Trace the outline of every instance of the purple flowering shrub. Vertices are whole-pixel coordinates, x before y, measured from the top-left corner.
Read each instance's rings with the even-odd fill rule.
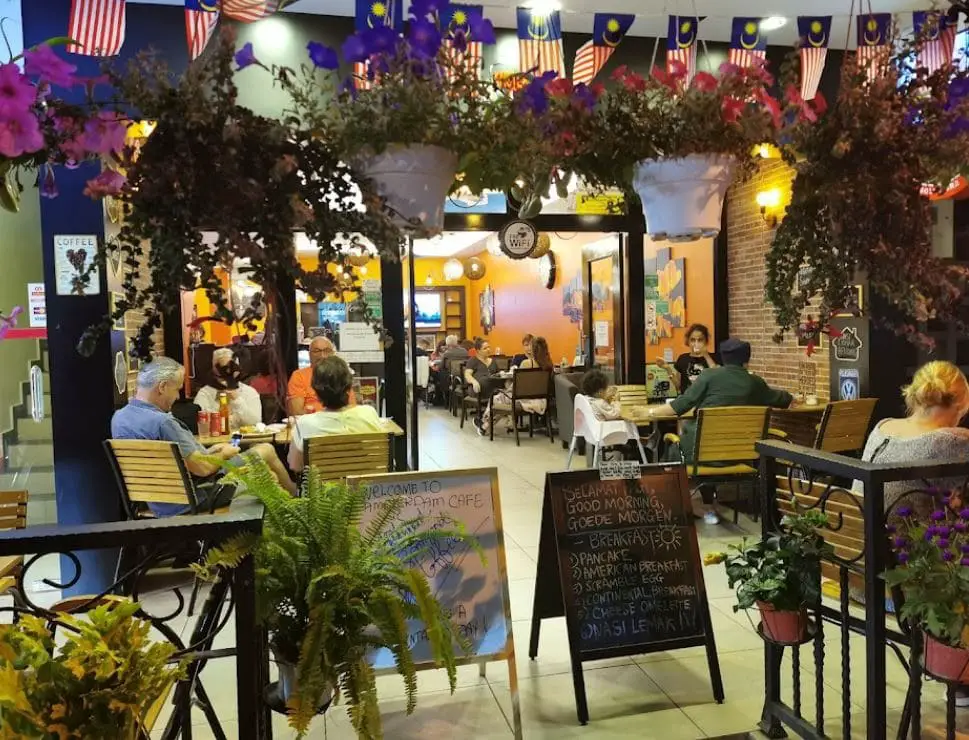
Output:
[[[900,587],[905,600],[900,615],[939,640],[956,647],[969,647],[969,614],[965,611],[969,600],[969,507],[963,507],[946,495],[927,518],[918,516],[911,506],[901,505],[895,511],[887,531],[897,564],[883,575],[890,587]]]

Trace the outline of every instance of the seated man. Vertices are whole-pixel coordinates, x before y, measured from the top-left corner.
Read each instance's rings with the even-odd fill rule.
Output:
[[[205,449],[188,430],[169,413],[173,402],[178,398],[184,383],[184,369],[181,364],[168,357],[158,357],[143,366],[138,375],[136,395],[127,405],[116,411],[112,419],[111,430],[112,438],[167,441],[176,443],[184,459],[186,467],[194,477],[205,479],[214,477],[221,469],[217,464],[204,460],[202,456],[212,456],[231,461],[236,465],[244,464],[237,448],[224,442]],[[270,444],[256,444],[248,450],[258,455],[269,465],[282,487],[292,494],[296,493],[296,486]],[[151,504],[150,508],[156,516],[164,517],[187,513],[189,507],[176,504]],[[213,509],[229,504],[231,490],[214,501],[199,500],[199,510]]]
[[[319,336],[312,339],[309,347],[310,363],[309,367],[298,369],[291,374],[287,389],[287,409],[290,416],[298,416],[315,412],[321,410],[322,406],[312,386],[313,368],[323,359],[335,355],[336,349],[332,341],[325,337]]]
[[[229,403],[229,430],[238,430],[244,426],[254,426],[262,421],[262,407],[259,393],[249,385],[238,381],[241,374],[239,363],[231,349],[225,347],[215,350],[212,358],[213,378],[215,385],[206,385],[200,389],[195,399],[195,403],[202,411],[218,413],[220,410],[219,393],[226,392]]]

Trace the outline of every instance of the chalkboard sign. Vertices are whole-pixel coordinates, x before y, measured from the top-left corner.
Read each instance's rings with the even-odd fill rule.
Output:
[[[589,720],[580,662],[704,645],[707,650],[714,696],[718,702],[723,701],[723,691],[684,466],[643,466],[626,480],[592,470],[547,474],[529,656],[536,658],[541,619],[566,615],[579,721],[584,724]]]
[[[368,476],[347,481],[364,485],[368,492],[363,528],[377,512],[383,499],[403,497],[404,506],[398,517],[402,522],[419,516],[427,529],[452,526],[447,518],[463,523],[467,533],[476,538],[485,555],[485,561],[465,543],[453,541],[435,543],[420,565],[428,578],[433,592],[471,646],[471,652],[458,663],[480,663],[483,676],[486,662],[502,660],[508,662],[516,738],[522,738],[516,670],[497,469],[484,469],[427,471]],[[434,668],[423,623],[416,621],[411,626],[411,645],[418,668]],[[393,668],[393,656],[384,649],[374,657],[374,667],[379,670]]]

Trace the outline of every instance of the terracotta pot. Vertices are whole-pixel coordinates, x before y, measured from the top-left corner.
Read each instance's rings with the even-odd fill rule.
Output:
[[[379,194],[386,199],[388,206],[400,216],[396,221],[403,229],[428,234],[439,233],[443,228],[445,200],[454,179],[458,162],[457,155],[440,147],[423,145],[390,145],[384,152],[370,157],[362,157],[356,162],[361,174],[373,181]],[[416,218],[423,227],[415,230],[410,222]]]
[[[652,239],[685,242],[716,236],[720,232],[722,208],[726,192],[733,179],[735,162],[732,157],[720,155],[691,155],[677,159],[644,160],[636,164],[633,185],[641,200],[647,224],[647,233]]]
[[[940,678],[954,681],[958,680],[964,683],[969,683],[969,650],[962,648],[955,648],[941,642],[927,633],[923,633],[925,641],[924,668],[931,674]]]
[[[797,611],[776,610],[772,605],[765,602],[757,602],[761,615],[762,628],[764,637],[772,641],[780,643],[797,643],[804,639],[807,632],[808,620],[807,612],[803,608]]]

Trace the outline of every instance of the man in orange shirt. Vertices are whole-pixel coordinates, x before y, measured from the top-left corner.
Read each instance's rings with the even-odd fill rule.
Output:
[[[298,416],[316,412],[321,410],[322,406],[311,384],[313,369],[320,361],[335,354],[336,350],[331,340],[325,337],[318,336],[311,341],[309,351],[311,366],[295,370],[288,381],[287,396],[287,408],[290,416]]]

